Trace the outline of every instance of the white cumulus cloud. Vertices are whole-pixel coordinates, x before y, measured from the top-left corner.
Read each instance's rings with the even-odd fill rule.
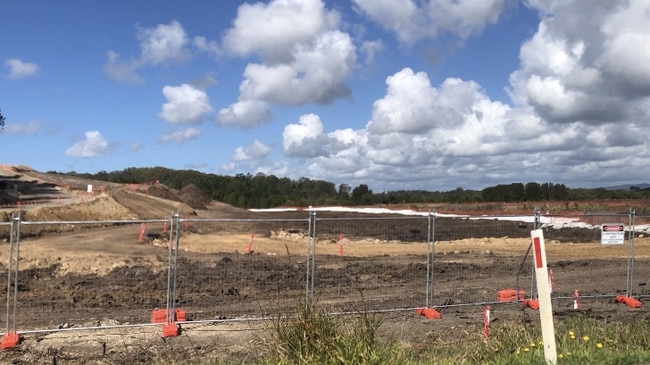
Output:
[[[160,24],[153,28],[138,28],[136,37],[139,41],[141,51],[140,62],[155,65],[171,62],[185,62],[189,57],[189,52],[187,48],[189,42],[186,32],[178,21],[174,20],[167,24]]]
[[[106,51],[106,61],[103,66],[103,70],[107,77],[115,81],[141,83],[144,79],[136,72],[141,68],[148,65],[156,66],[160,65],[183,64],[190,60],[193,52],[206,53],[214,57],[219,56],[222,52],[216,42],[200,36],[189,37],[181,23],[173,19],[169,24],[159,24],[153,27],[145,28],[137,25],[135,37],[139,43],[140,53],[137,57],[122,58],[118,52],[112,50]]]
[[[650,41],[650,32],[647,25],[650,20],[650,4],[645,1],[619,1],[601,2],[586,6],[581,0],[543,2],[529,1],[529,6],[536,8],[543,14],[537,33],[522,46],[520,53],[520,68],[511,74],[511,95],[515,104],[532,106],[537,114],[551,123],[566,123],[581,122],[594,125],[626,121],[643,107],[650,93],[650,51],[637,45]]]
[[[85,133],[85,138],[75,143],[65,151],[65,156],[69,157],[90,158],[109,154],[111,151],[111,145],[99,131],[89,131]]]
[[[202,133],[201,129],[189,127],[191,128],[179,129],[173,130],[166,133],[160,138],[160,143],[164,144],[169,143],[182,144],[189,140],[197,139]]]
[[[428,38],[436,38],[443,34],[452,34],[462,39],[476,33],[480,33],[488,24],[493,24],[497,22],[507,0],[487,0],[478,2],[473,0],[430,0],[426,1],[404,0],[352,0],[360,11],[385,28],[396,33],[399,40],[407,44],[411,44],[421,39]]]
[[[16,79],[23,78],[35,75],[39,71],[39,66],[35,63],[29,62],[25,62],[17,58],[13,58],[5,60],[5,65],[9,68],[9,72],[7,75],[7,79]]]
[[[166,121],[174,124],[189,123],[197,123],[201,122],[204,115],[212,111],[206,92],[188,84],[183,84],[179,86],[167,86],[163,87],[162,92],[168,101],[163,105],[159,116]]]
[[[249,63],[244,72],[238,101],[223,109],[219,119],[221,125],[241,125],[245,127],[266,122],[257,118],[269,117],[268,108],[271,104],[289,105],[320,104],[329,104],[340,98],[348,98],[352,92],[345,82],[356,66],[356,49],[349,35],[339,30],[340,13],[326,9],[322,0],[274,0],[266,4],[260,3],[241,5],[233,27],[227,31],[223,38],[224,49],[231,54],[238,56],[258,55],[262,61],[258,63]]]
[[[42,122],[36,120],[32,120],[26,123],[7,123],[4,127],[3,133],[7,135],[30,135],[38,132],[42,130],[44,126]]]
[[[257,140],[255,140],[251,145],[244,147],[237,147],[233,156],[231,160],[236,162],[254,159],[264,158],[268,156],[271,150],[270,147]]]
[[[244,100],[232,104],[226,108],[220,109],[216,119],[217,124],[221,126],[226,126],[246,128],[251,128],[267,122],[271,114],[268,104],[265,102],[253,100]]]

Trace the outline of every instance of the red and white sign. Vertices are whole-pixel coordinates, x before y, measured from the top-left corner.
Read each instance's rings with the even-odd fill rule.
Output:
[[[606,245],[620,245],[624,244],[625,240],[625,231],[624,224],[620,223],[607,223],[601,225],[601,244]]]

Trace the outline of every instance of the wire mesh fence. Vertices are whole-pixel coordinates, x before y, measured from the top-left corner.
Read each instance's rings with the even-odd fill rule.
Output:
[[[460,217],[433,214],[368,216],[338,215],[310,211],[280,219],[200,219],[173,214],[165,219],[114,221],[24,221],[18,216],[0,224],[0,233],[8,247],[1,259],[0,287],[6,288],[3,323],[6,332],[46,331],[67,328],[145,325],[178,321],[216,321],[228,319],[255,319],[278,315],[300,306],[317,304],[332,312],[408,310],[423,307],[449,308],[503,302],[499,291],[514,289],[525,292],[525,298],[535,298],[530,247],[530,231],[538,227],[544,231],[553,297],[559,309],[575,306],[575,298],[613,298],[618,295],[644,297],[649,295],[647,283],[650,278],[648,230],[650,217],[638,217],[633,214],[547,215]],[[603,243],[605,225],[622,228],[611,242]]]
[[[427,260],[427,253],[432,242],[432,233],[429,227],[431,217],[423,216],[402,217],[360,218],[315,218],[314,256],[313,264],[315,268],[313,275],[314,287],[313,300],[331,310],[343,312],[373,310],[389,308],[413,308],[427,305],[427,270],[431,264]]]
[[[16,324],[23,330],[53,329],[136,323],[148,323],[152,307],[165,306],[164,295],[167,286],[164,275],[166,263],[161,257],[136,250],[132,251],[135,255],[127,259],[114,253],[124,247],[140,245],[143,224],[162,223],[158,221],[68,221],[32,222],[16,220],[7,258],[7,274],[3,283],[7,288],[7,313],[13,312],[11,324]],[[74,232],[74,235],[48,235],[44,232]],[[76,253],[92,251],[92,256],[80,256]]]
[[[230,318],[263,317],[277,314],[289,307],[305,301],[305,286],[306,244],[309,220],[305,219],[230,220],[218,219],[212,220],[180,219],[180,228],[176,291],[176,305],[187,311],[189,320],[210,320]]]

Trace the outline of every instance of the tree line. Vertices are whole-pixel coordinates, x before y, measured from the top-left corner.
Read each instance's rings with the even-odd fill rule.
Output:
[[[101,171],[95,174],[70,172],[64,173],[53,171],[47,172],[116,183],[131,184],[147,184],[157,182],[178,190],[193,183],[211,199],[242,208],[270,208],[282,206],[357,205],[431,203],[523,202],[531,201],[578,201],[598,199],[650,199],[650,188],[608,189],[603,188],[589,189],[585,188],[571,189],[562,184],[532,182],[504,184],[488,187],[481,190],[466,190],[460,187],[450,191],[403,190],[375,193],[364,183],[353,188],[347,184],[337,185],[331,182],[302,177],[296,180],[259,173],[255,175],[247,174],[240,174],[229,176],[204,173],[193,170],[175,170],[162,167],[132,168],[111,172]]]

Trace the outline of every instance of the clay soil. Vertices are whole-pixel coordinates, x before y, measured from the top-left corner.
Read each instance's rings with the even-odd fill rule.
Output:
[[[0,179],[5,180],[0,222],[9,222],[13,213],[22,213],[18,287],[7,285],[9,224],[0,225],[4,249],[0,250],[0,286],[18,292],[16,320],[22,343],[0,353],[0,363],[29,364],[78,364],[175,363],[216,359],[234,363],[252,362],[265,356],[273,344],[269,334],[275,317],[299,312],[306,299],[306,267],[314,264],[314,300],[318,308],[348,316],[371,309],[383,320],[379,335],[417,349],[425,349],[438,336],[484,332],[483,313],[485,305],[492,305],[492,327],[513,319],[535,325],[539,313],[518,303],[495,303],[497,290],[520,286],[528,291],[531,286],[531,256],[525,256],[529,248],[530,222],[436,218],[436,240],[433,269],[433,302],[443,317],[432,321],[415,314],[415,308],[426,305],[427,271],[426,219],[405,220],[402,216],[320,212],[315,262],[306,261],[307,212],[255,213],[208,200],[192,185],[177,192],[162,185],[133,186],[81,180],[15,167],[2,166]],[[600,246],[593,229],[547,229],[547,258],[556,280],[554,307],[556,321],[566,316],[589,316],[613,321],[648,315],[645,307],[633,309],[615,301],[612,295],[625,293],[629,246]],[[164,337],[161,324],[151,324],[152,312],[167,305],[170,262],[176,269],[174,307],[186,310],[187,318],[177,336]],[[641,301],[645,300],[650,256],[650,239],[640,234],[635,237],[633,290]],[[189,220],[178,229],[181,235],[179,250],[169,250],[168,229],[159,219],[168,219],[172,211]],[[573,310],[573,292],[580,286],[581,309]],[[151,220],[143,237],[138,236],[142,220]],[[13,315],[0,322],[12,330]],[[340,237],[341,222],[348,222],[345,237]],[[256,232],[251,252],[247,252],[252,230]],[[12,295],[2,309],[13,308]],[[28,222],[53,222],[49,224],[32,224]],[[16,207],[16,196],[23,201]]]

